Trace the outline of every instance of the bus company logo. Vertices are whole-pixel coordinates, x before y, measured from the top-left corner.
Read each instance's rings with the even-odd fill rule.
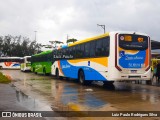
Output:
[[[120,51],[119,54],[120,57],[124,57],[125,55],[125,51]]]
[[[11,62],[5,62],[3,63],[7,66],[9,66],[13,63]]]
[[[11,112],[2,112],[2,117],[11,117]]]

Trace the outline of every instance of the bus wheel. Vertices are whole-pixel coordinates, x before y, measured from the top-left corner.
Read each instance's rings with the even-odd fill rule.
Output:
[[[46,70],[47,69],[43,68],[43,74],[46,75]]]
[[[104,85],[103,83],[103,87],[104,87],[111,90],[115,90],[115,87],[113,83],[115,82],[113,81],[103,81]]]
[[[114,81],[103,81],[104,85],[110,85],[114,83]]]
[[[152,83],[152,81],[150,80],[146,80],[146,84],[149,85],[153,84]]]
[[[84,72],[81,70],[79,73],[79,80],[80,84],[84,85],[85,83],[85,79]]]
[[[59,71],[60,70],[56,69],[56,78],[59,79]]]
[[[103,81],[104,85],[103,83],[103,87],[105,87],[112,86],[114,82],[115,81]]]
[[[36,71],[35,73],[35,68],[33,68],[33,71],[36,75],[37,73]]]
[[[33,72],[35,72],[35,68],[33,68]]]

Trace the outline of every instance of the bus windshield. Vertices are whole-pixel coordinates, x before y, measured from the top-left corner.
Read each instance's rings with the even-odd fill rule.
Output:
[[[146,50],[148,47],[148,37],[147,36],[128,34],[119,34],[119,45],[122,49],[131,50]]]
[[[31,61],[31,57],[28,57],[27,60],[29,63]]]

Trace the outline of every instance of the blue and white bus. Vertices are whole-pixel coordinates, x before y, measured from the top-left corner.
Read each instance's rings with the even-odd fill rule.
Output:
[[[21,57],[0,57],[0,69],[20,69],[20,65]]]
[[[53,50],[53,57],[54,61],[51,70],[51,74],[57,76],[57,78],[61,77],[65,77],[69,78],[78,79],[81,84],[89,84],[93,81],[103,81],[105,84],[112,83],[115,81],[138,80],[150,80],[151,76],[151,67],[150,62],[151,58],[150,53],[151,55],[151,48],[150,37],[146,34],[135,32],[124,32],[120,31],[118,32],[110,32],[94,37],[79,41],[76,42],[58,50]]]

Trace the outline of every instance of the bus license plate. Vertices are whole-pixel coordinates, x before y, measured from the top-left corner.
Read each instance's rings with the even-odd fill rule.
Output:
[[[131,73],[137,73],[137,70],[131,70]]]

